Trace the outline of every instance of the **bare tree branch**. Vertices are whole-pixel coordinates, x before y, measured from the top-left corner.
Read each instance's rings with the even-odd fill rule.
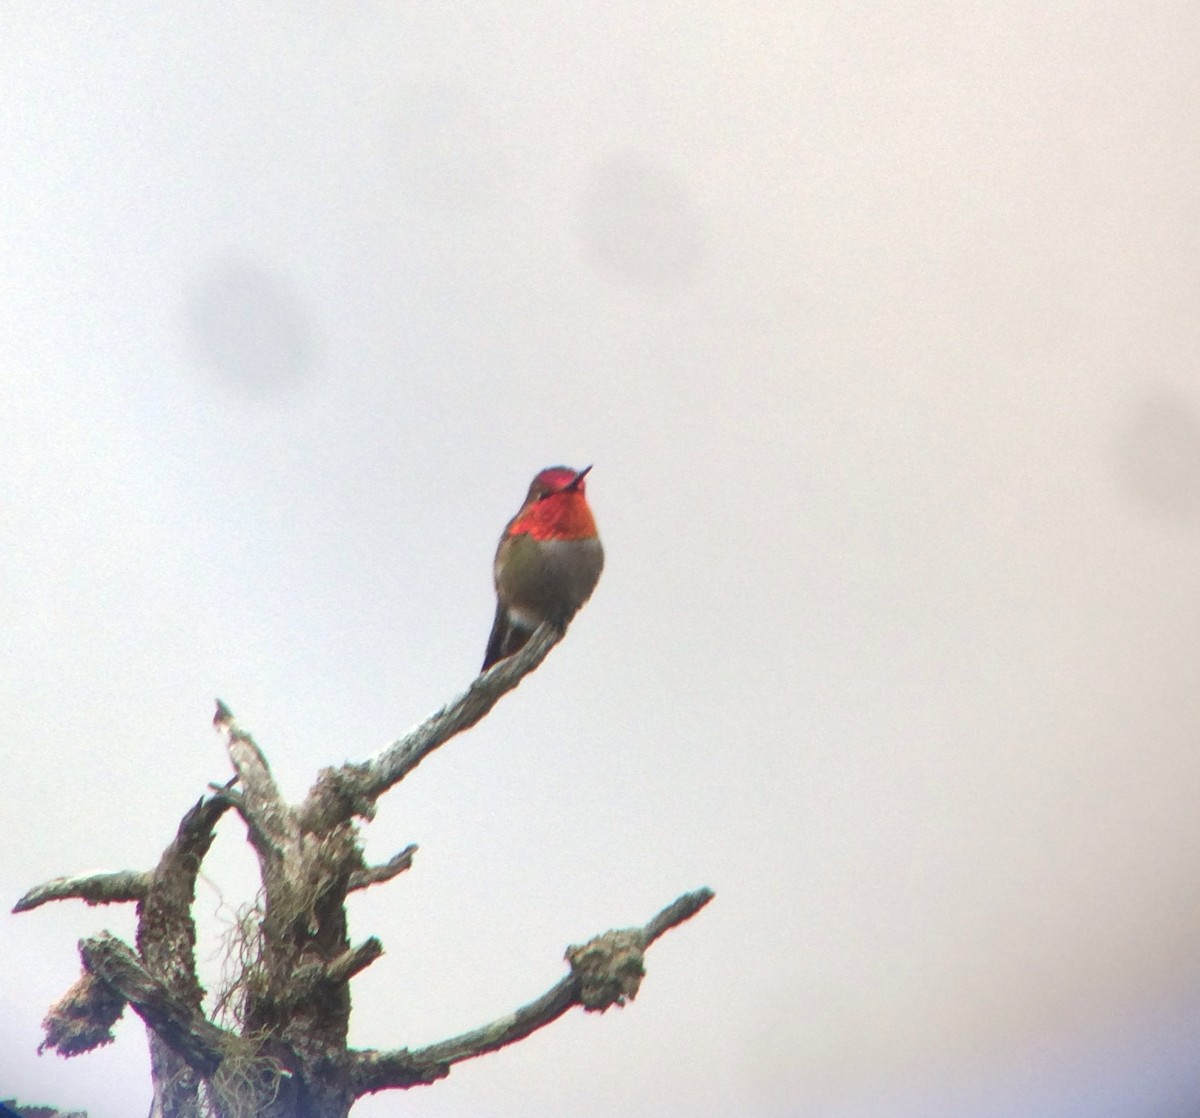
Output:
[[[80,899],[91,905],[139,901],[143,899],[150,884],[150,875],[144,872],[116,871],[85,876],[56,878],[31,889],[14,905],[13,914],[28,911],[52,901],[66,899]]]
[[[642,930],[644,948],[648,947],[666,932],[689,919],[697,913],[713,899],[715,894],[707,886],[681,896],[653,917]]]
[[[565,633],[549,623],[541,625],[522,649],[478,676],[467,690],[370,761],[323,770],[300,810],[301,828],[306,831],[319,831],[357,815],[371,819],[376,799],[412,771],[424,758],[456,735],[481,721],[503,695],[516,688],[525,676],[537,668]]]
[[[215,787],[216,796],[200,799],[185,814],[153,872],[126,872],[57,879],[28,892],[13,911],[22,912],[52,900],[76,897],[90,904],[135,901],[138,908],[137,946],[144,971],[179,1003],[198,1015],[204,993],[195,971],[195,927],[191,914],[196,877],[213,840],[216,823],[230,807],[234,781]],[[86,968],[82,977],[50,1011],[43,1023],[46,1038],[41,1046],[69,1056],[112,1041],[111,1029],[126,1003],[118,988]],[[148,1035],[154,1090],[151,1118],[175,1118],[198,1113],[200,1080],[194,1068],[151,1028]]]
[[[331,984],[344,983],[366,968],[383,954],[382,942],[376,937],[372,936],[357,947],[347,951],[326,965],[324,979]]]
[[[103,934],[80,941],[79,949],[86,970],[116,990],[140,1016],[151,1030],[202,1076],[211,1076],[222,1060],[224,1046],[232,1035],[209,1022],[198,1010],[188,1005],[144,969],[132,949],[115,937]]]
[[[417,844],[411,844],[384,864],[366,867],[351,874],[349,880],[347,892],[365,889],[372,885],[389,881],[411,867],[414,856],[418,849]]]
[[[233,762],[244,787],[247,798],[258,798],[273,802],[281,798],[271,774],[265,756],[249,734],[238,726],[231,711],[221,700],[217,698],[213,724],[217,730],[224,733]]]
[[[227,797],[234,781],[217,789],[217,795],[199,800],[184,816],[171,843],[167,846],[151,876],[151,886],[139,908],[137,947],[147,972],[183,1003],[199,1014],[204,994],[198,978],[195,961],[196,930],[191,910],[195,897],[195,884],[202,863],[215,837],[215,826],[231,805]],[[149,1118],[185,1118],[199,1113],[200,1074],[153,1029],[148,1031],[154,1095]]]
[[[199,799],[185,814],[181,820],[175,837],[165,849],[158,864],[149,876],[151,889],[162,889],[169,885],[179,892],[184,900],[183,911],[186,916],[190,907],[195,881],[204,858],[212,844],[216,825],[232,803],[226,798],[236,777],[224,786],[218,786],[218,795]]]
[[[296,833],[293,811],[283,798],[272,776],[264,754],[249,734],[238,726],[229,708],[218,698],[213,723],[214,727],[225,736],[228,753],[242,786],[241,793],[227,792],[224,797],[239,812],[247,826],[250,841],[261,859],[277,865],[284,858],[286,851],[294,844]]]
[[[12,911],[19,914],[55,900],[80,899],[91,905],[144,901],[157,873],[159,877],[176,875],[185,863],[193,865],[192,878],[211,840],[212,828],[229,805],[217,798],[201,799],[185,816],[175,839],[164,853],[159,866],[152,874],[142,871],[116,871],[83,876],[55,878],[31,889],[17,902]]]
[[[356,947],[348,948],[336,957],[324,962],[307,963],[292,973],[288,996],[292,1003],[306,1002],[316,996],[321,987],[329,988],[343,985],[385,953],[379,937],[372,936]]]
[[[107,1043],[126,1003],[132,1006],[148,1027],[154,1095],[150,1118],[196,1118],[210,1106],[222,1113],[253,1113],[264,1118],[293,1118],[318,1114],[344,1118],[356,1098],[381,1090],[433,1082],[447,1075],[454,1064],[515,1043],[562,1016],[573,1006],[601,1012],[635,997],[645,973],[644,951],[666,931],[691,917],[713,898],[706,888],[680,897],[642,927],[612,930],[566,952],[570,972],[539,998],[488,1025],[417,1050],[355,1051],[346,1048],[351,1003],[349,981],[384,953],[377,937],[351,947],[345,901],[349,892],[390,880],[410,867],[417,847],[411,845],[381,865],[366,866],[354,817],[371,818],[379,796],[410,773],[429,754],[480,719],[546,657],[563,633],[543,625],[520,652],[481,674],[463,694],[369,761],[323,770],[300,807],[284,802],[262,751],[218,700],[214,724],[224,734],[235,777],[190,808],[153,871],[60,878],[31,890],[17,903],[16,912],[70,896],[93,904],[135,900],[138,910],[137,952],[107,933],[79,942],[85,973],[46,1019],[46,1045],[66,1055]],[[216,824],[230,807],[240,814],[259,859],[262,896],[238,945],[240,972],[222,998],[238,1030],[223,1030],[206,1017],[195,962],[194,902],[197,873],[213,841]]]
[[[284,856],[283,849],[260,824],[256,816],[248,806],[244,794],[227,785],[211,783],[207,786],[213,792],[214,798],[236,811],[246,828],[248,841],[261,861],[266,860],[279,863]],[[230,784],[240,778],[235,775]]]
[[[352,1086],[356,1097],[387,1089],[402,1088],[431,1083],[448,1074],[452,1065],[513,1044],[554,1021],[575,1005],[601,1010],[636,994],[636,981],[629,990],[631,971],[639,981],[642,973],[641,952],[665,932],[692,917],[714,897],[711,890],[703,888],[676,899],[643,927],[604,933],[583,946],[567,949],[572,972],[536,1000],[480,1028],[414,1051],[403,1049],[390,1051],[364,1050],[353,1053]],[[586,988],[599,983],[618,992],[604,1004],[593,1004]]]

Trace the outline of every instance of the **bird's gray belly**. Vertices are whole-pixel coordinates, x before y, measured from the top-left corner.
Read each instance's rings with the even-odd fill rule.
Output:
[[[603,566],[603,549],[598,539],[536,541],[529,537],[513,540],[513,551],[503,571],[497,571],[498,586],[503,590],[510,612],[522,624],[532,628],[545,619],[566,624],[593,592]]]

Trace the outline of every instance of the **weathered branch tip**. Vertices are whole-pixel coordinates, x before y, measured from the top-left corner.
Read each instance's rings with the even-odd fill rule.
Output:
[[[668,930],[689,919],[714,899],[715,894],[710,888],[702,887],[694,891],[681,896],[654,916],[643,929],[646,947],[652,943]]]
[[[600,1011],[633,999],[645,974],[643,952],[662,934],[692,917],[714,898],[712,889],[702,888],[675,899],[644,926],[606,932],[581,946],[568,948],[566,956],[571,972],[534,1001],[480,1028],[416,1050],[400,1049],[390,1051],[360,1050],[353,1053],[352,1084],[355,1098],[387,1089],[404,1089],[433,1082],[447,1075],[452,1065],[513,1044],[555,1021],[574,1006],[582,1006],[585,1011]]]
[[[222,729],[234,721],[233,715],[231,711],[221,699],[217,698],[215,701],[215,713],[213,719],[213,724],[215,728]]]
[[[29,911],[51,901],[69,899],[83,900],[89,905],[142,901],[147,894],[151,878],[145,872],[119,871],[75,877],[59,877],[31,889],[17,902],[12,911],[16,914]]]

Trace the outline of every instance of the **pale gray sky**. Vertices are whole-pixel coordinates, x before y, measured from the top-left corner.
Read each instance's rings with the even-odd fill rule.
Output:
[[[595,462],[588,485],[609,558],[598,592],[549,662],[479,728],[434,757],[383,802],[366,840],[374,856],[421,843],[413,872],[353,903],[353,934],[380,936],[388,953],[354,984],[356,1043],[411,1046],[476,1026],[535,996],[560,977],[565,944],[646,918],[684,889],[712,885],[715,904],[655,947],[638,1002],[599,1020],[579,1014],[430,1088],[364,1102],[355,1114],[639,1116],[1181,1116],[1200,1107],[1200,825],[1200,582],[1200,8],[1193,4],[784,4],[436,5],[29,4],[0,13],[0,474],[7,804],[0,881],[6,908],[31,885],[62,873],[150,866],[186,808],[229,764],[208,725],[213,695],[226,699],[297,797],[321,765],[370,754],[460,690],[478,667],[491,618],[494,540],[539,467]],[[42,1015],[78,974],[75,940],[103,928],[131,936],[131,913],[62,905],[0,920],[0,1092],[126,1118],[149,1100],[142,1026],[127,1020],[112,1048],[70,1062],[35,1055]],[[254,885],[233,819],[225,821],[199,897],[208,977],[221,921]]]

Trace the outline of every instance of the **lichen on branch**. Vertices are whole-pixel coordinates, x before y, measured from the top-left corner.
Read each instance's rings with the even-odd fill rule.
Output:
[[[576,1006],[600,1012],[635,998],[645,973],[644,953],[662,933],[690,918],[713,898],[707,888],[683,895],[642,926],[609,931],[567,951],[568,973],[546,993],[487,1025],[416,1050],[361,1051],[349,1048],[350,983],[384,953],[383,943],[375,935],[351,944],[346,911],[347,895],[394,879],[413,865],[414,844],[381,864],[366,864],[356,822],[373,816],[379,798],[449,740],[475,724],[544,660],[564,633],[553,625],[542,625],[520,651],[479,675],[462,694],[372,758],[322,770],[306,798],[296,806],[284,800],[263,751],[220,701],[213,722],[223,736],[235,776],[189,809],[154,869],[58,878],[26,892],[14,911],[28,911],[52,900],[79,899],[89,904],[135,902],[138,914],[136,949],[106,933],[80,941],[83,976],[45,1019],[46,1046],[68,1056],[110,1042],[112,1025],[128,1004],[148,1026],[154,1094],[150,1118],[305,1118],[346,1118],[355,1099],[377,1091],[431,1083],[447,1075],[454,1064],[520,1041]],[[261,885],[255,904],[244,911],[231,949],[236,972],[208,1015],[196,970],[194,909],[197,874],[213,842],[216,824],[228,810],[239,816],[258,859]]]

